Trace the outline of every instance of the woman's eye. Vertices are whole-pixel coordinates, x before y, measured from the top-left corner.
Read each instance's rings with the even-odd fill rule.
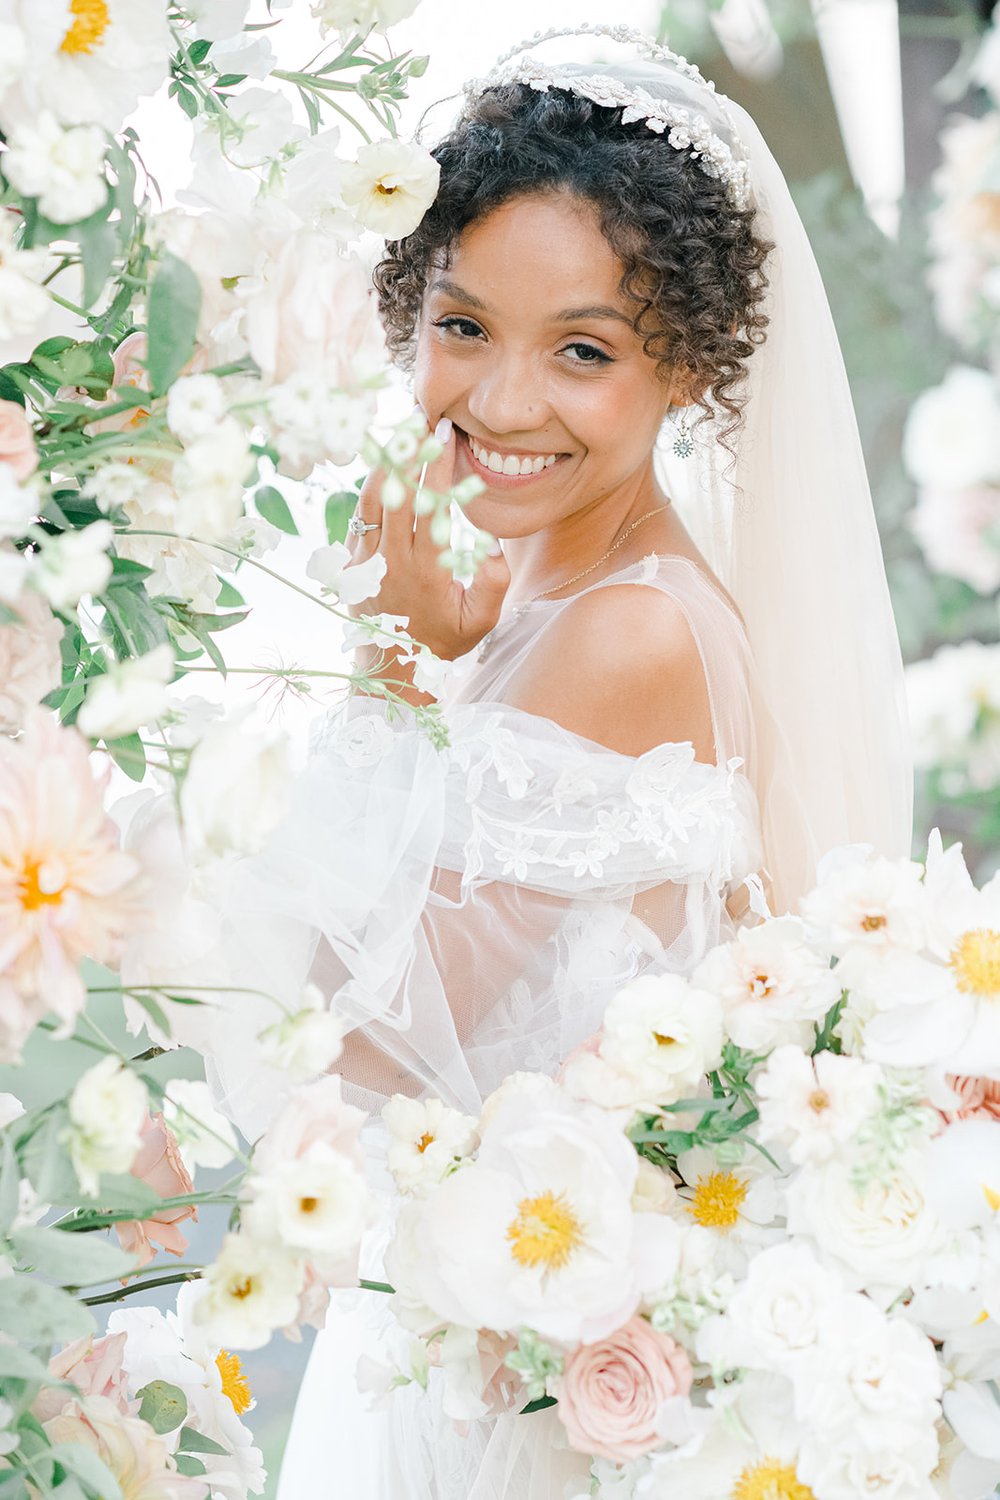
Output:
[[[463,317],[451,316],[438,320],[434,326],[445,331],[453,333],[462,338],[476,338],[482,334],[482,329],[472,320]]]
[[[609,364],[613,362],[612,357],[597,347],[586,343],[576,342],[564,348],[564,353],[573,352],[573,362],[578,362],[584,364]]]

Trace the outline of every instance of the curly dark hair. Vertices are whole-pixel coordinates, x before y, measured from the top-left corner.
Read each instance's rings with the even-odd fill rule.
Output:
[[[742,401],[735,395],[754,347],[764,341],[768,317],[760,310],[767,284],[763,266],[774,245],[754,233],[754,209],[737,210],[730,203],[723,183],[703,172],[696,160],[639,121],[622,125],[622,109],[597,105],[564,89],[539,92],[522,83],[490,87],[474,99],[433,153],[442,168],[439,193],[415,232],[389,244],[373,276],[390,349],[402,365],[411,362],[422,301],[432,271],[448,266],[451,248],[467,227],[514,197],[566,190],[596,205],[604,235],[623,265],[621,291],[635,303],[634,329],[664,371],[690,371],[690,395],[710,414],[709,398],[731,417],[722,441],[739,427]]]

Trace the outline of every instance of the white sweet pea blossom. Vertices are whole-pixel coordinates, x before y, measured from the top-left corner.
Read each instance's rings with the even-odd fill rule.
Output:
[[[427,149],[416,143],[388,139],[360,147],[356,164],[347,167],[342,178],[341,196],[363,226],[389,239],[400,239],[416,229],[437,193],[440,179],[440,167]]]
[[[864,1121],[877,1109],[880,1069],[851,1056],[824,1051],[810,1057],[796,1045],[777,1047],[755,1081],[760,1113],[758,1139],[764,1143],[779,1142],[795,1164],[824,1161],[849,1144]]]
[[[266,165],[306,135],[306,129],[296,122],[290,101],[273,88],[252,87],[235,94],[227,106],[227,115],[239,128],[241,136],[233,142],[227,134],[226,154],[239,166],[252,167]]]
[[[387,1163],[399,1190],[417,1194],[440,1182],[450,1167],[473,1150],[478,1139],[476,1120],[446,1106],[438,1099],[416,1100],[397,1094],[383,1108],[382,1117],[389,1130]]]
[[[903,437],[903,457],[910,474],[918,483],[955,488],[1000,481],[1000,396],[995,379],[988,371],[965,365],[955,365],[940,385],[922,393],[910,410]]]
[[[221,1346],[251,1349],[263,1347],[276,1329],[294,1323],[304,1278],[304,1261],[278,1245],[260,1242],[244,1234],[228,1233],[224,1239],[219,1254],[206,1273],[203,1292],[192,1312],[193,1322]]]
[[[373,1213],[371,1193],[362,1172],[346,1155],[322,1141],[314,1142],[299,1159],[269,1166],[263,1173],[250,1176],[246,1185],[250,1198],[241,1217],[244,1231],[260,1242],[271,1242],[309,1260],[339,1262],[354,1252]]]
[[[93,214],[107,201],[108,189],[104,168],[107,139],[104,131],[92,125],[63,128],[52,113],[46,109],[37,118],[19,121],[8,136],[8,149],[3,155],[4,172],[11,184],[27,197],[36,198],[40,212],[55,223],[72,224]]]
[[[755,927],[741,929],[734,941],[714,949],[695,970],[691,981],[698,989],[709,991],[721,1001],[727,1034],[739,1047],[763,1052],[788,1041],[808,1046],[814,1036],[814,1024],[822,1019],[841,994],[841,985],[825,960],[806,944],[803,923],[794,916],[780,916]]]
[[[140,1146],[140,1133],[148,1112],[148,1098],[145,1084],[114,1056],[106,1056],[79,1079],[72,1091],[69,1102],[70,1125],[67,1135],[70,1156],[82,1191],[92,1198],[98,1194],[101,1173],[128,1173]]]
[[[179,531],[207,541],[222,541],[232,529],[243,513],[244,489],[250,478],[253,462],[247,433],[237,420],[231,417],[224,417],[210,430],[190,443],[174,467],[174,482],[178,495],[176,526]]]
[[[143,656],[111,664],[108,671],[91,685],[77,718],[77,727],[91,738],[114,739],[128,734],[159,719],[167,705],[167,688],[174,675],[175,661],[173,649],[168,643],[162,643]]]
[[[20,220],[11,210],[0,210],[0,340],[5,341],[32,333],[49,313],[52,303],[48,294],[39,283],[50,265],[50,251],[45,247],[26,250],[15,248],[16,229]]]
[[[211,1091],[204,1081],[172,1078],[165,1086],[164,1116],[174,1135],[189,1171],[199,1166],[214,1170],[228,1165],[237,1150],[236,1135],[230,1121],[216,1109]]]
[[[286,809],[291,777],[290,751],[287,734],[270,730],[252,730],[245,722],[248,710],[208,729],[192,753],[181,793],[181,810],[185,828],[197,857],[259,852],[267,835]]]
[[[359,604],[368,599],[376,598],[387,569],[386,557],[378,551],[362,563],[352,564],[350,550],[342,543],[337,542],[317,549],[312,553],[306,567],[306,575],[320,583],[324,591],[338,594],[342,604],[347,606]]]
[[[293,1082],[304,1082],[328,1071],[341,1055],[345,1025],[341,1017],[330,1011],[321,991],[314,984],[307,984],[302,995],[303,1005],[300,1010],[265,1029],[259,1036],[263,1060],[272,1067],[286,1074]]]
[[[227,403],[225,389],[217,376],[201,373],[178,378],[170,388],[167,401],[167,422],[174,434],[184,443],[192,443],[197,439],[214,434],[226,413]]]
[[[75,607],[85,594],[99,594],[107,584],[112,574],[112,563],[107,551],[114,537],[113,529],[109,522],[100,519],[81,529],[67,531],[50,537],[42,544],[40,555],[30,581],[48,600],[54,609],[67,611]]]

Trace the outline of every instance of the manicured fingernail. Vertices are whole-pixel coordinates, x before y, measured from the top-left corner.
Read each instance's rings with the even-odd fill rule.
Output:
[[[447,444],[452,436],[453,426],[452,420],[442,416],[435,428],[434,433],[435,438],[443,444]]]

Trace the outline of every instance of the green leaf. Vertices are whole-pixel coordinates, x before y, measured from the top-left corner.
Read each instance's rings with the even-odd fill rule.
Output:
[[[26,1481],[18,1471],[0,1476],[0,1500],[28,1500],[29,1494]]]
[[[0,1235],[5,1234],[16,1215],[19,1204],[19,1187],[20,1173],[16,1155],[10,1133],[5,1131],[0,1136]]]
[[[187,49],[188,55],[192,63],[197,65],[203,62],[211,49],[212,41],[204,39],[199,39],[192,42]]]
[[[106,218],[101,221],[88,223],[85,229],[81,226],[77,232],[82,253],[83,271],[83,306],[88,309],[97,301],[111,274],[116,248],[116,234],[114,226]]]
[[[41,1381],[52,1382],[47,1365],[33,1353],[16,1345],[0,1343],[0,1380],[12,1378],[32,1382]]]
[[[246,80],[247,75],[243,75],[234,73],[227,73],[219,76],[215,81],[215,88],[231,88]]]
[[[144,778],[146,770],[145,750],[137,731],[132,734],[104,742],[108,751],[116,765],[131,779],[140,783]]]
[[[189,1476],[201,1476],[207,1472],[203,1462],[189,1455],[179,1454],[176,1458],[176,1466],[179,1473]]]
[[[140,1179],[127,1173],[123,1174],[101,1174],[99,1193],[93,1198],[84,1198],[78,1193],[76,1203],[88,1208],[98,1207],[118,1211],[128,1211],[138,1218],[148,1218],[163,1202],[162,1197]]]
[[[219,1455],[229,1455],[229,1450],[214,1440],[191,1428],[185,1426],[181,1431],[178,1443],[178,1451],[193,1453],[205,1453]]]
[[[65,1105],[59,1105],[45,1115],[22,1151],[22,1170],[34,1187],[42,1201],[53,1204],[74,1204],[80,1200],[80,1188],[65,1143],[64,1137],[68,1121],[68,1112]]]
[[[164,394],[194,353],[202,297],[200,284],[193,270],[179,258],[168,253],[161,258],[151,284],[148,308],[148,372],[154,394]]]
[[[182,85],[178,84],[175,91],[178,101],[186,115],[190,118],[195,118],[198,112],[198,100],[195,94]]]
[[[138,1415],[151,1426],[155,1432],[161,1435],[173,1431],[183,1423],[187,1414],[187,1400],[182,1390],[164,1380],[155,1380],[136,1392],[141,1402]]]
[[[357,506],[358,498],[357,493],[350,491],[342,491],[331,494],[326,500],[324,517],[328,541],[331,545],[336,542],[344,542],[348,533],[348,523]]]
[[[0,1281],[0,1326],[7,1335],[34,1345],[47,1345],[59,1340],[69,1341],[86,1335],[94,1330],[95,1324],[92,1314],[66,1291],[27,1276],[14,1276]]]
[[[107,1239],[77,1234],[70,1235],[53,1227],[30,1226],[14,1231],[9,1238],[18,1256],[35,1271],[65,1286],[84,1287],[127,1276],[137,1269],[135,1257]]]
[[[259,514],[279,529],[290,535],[298,535],[298,529],[285,499],[278,490],[271,486],[265,486],[254,492],[254,502]]]
[[[557,1404],[556,1399],[550,1396],[544,1396],[526,1404],[521,1410],[521,1414],[529,1414],[537,1411],[546,1409]]]
[[[102,1500],[123,1500],[122,1492],[117,1480],[113,1474],[92,1449],[71,1442],[53,1445],[48,1455],[66,1470],[77,1477]],[[63,1493],[61,1485],[56,1493]]]
[[[131,998],[142,1007],[160,1032],[168,1037],[172,1037],[172,1027],[162,1007],[153,995],[140,992],[131,992]]]
[[[221,579],[221,588],[216,600],[218,606],[226,608],[242,605],[246,602],[244,596],[230,583],[225,579]]]

